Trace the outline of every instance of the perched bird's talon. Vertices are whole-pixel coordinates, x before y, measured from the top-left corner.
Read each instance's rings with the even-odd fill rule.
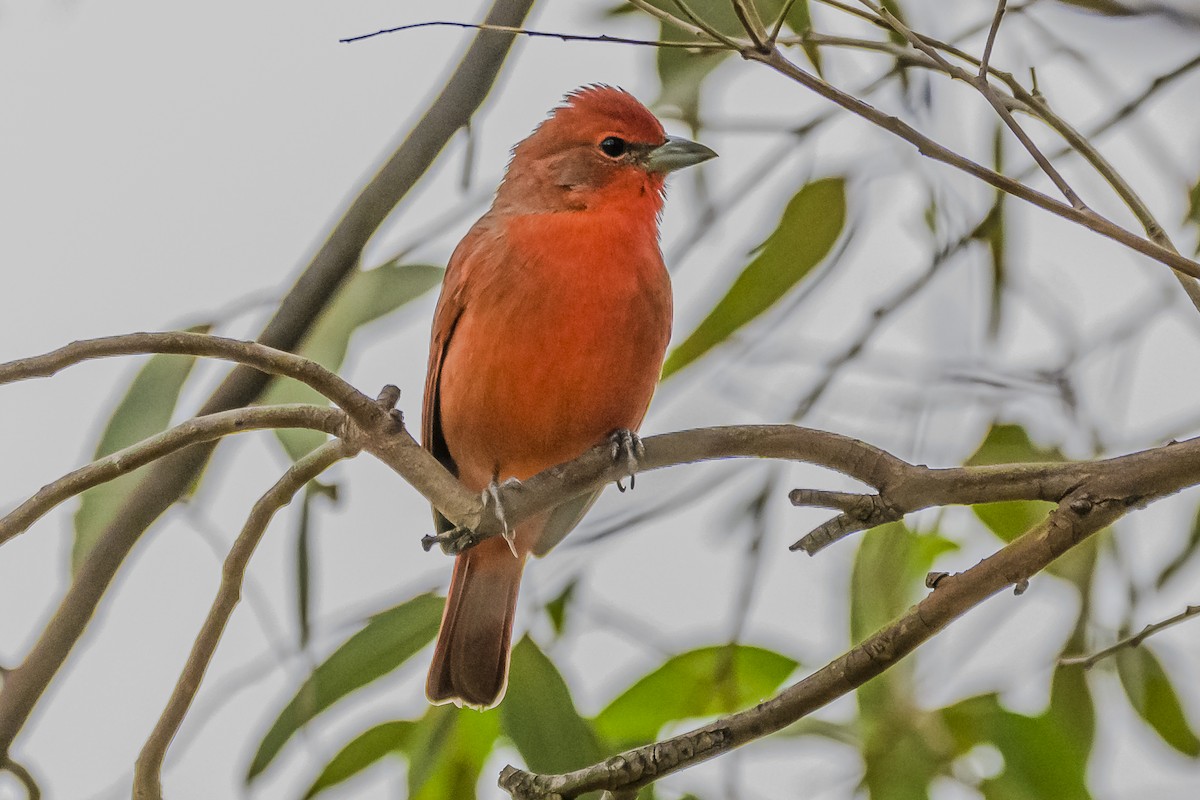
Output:
[[[499,497],[499,490],[504,486],[520,486],[520,480],[511,477],[506,479],[502,484],[498,484],[494,479],[482,493],[481,498],[485,508],[490,504],[495,515],[502,526],[502,535],[514,557],[519,558],[515,541],[515,533],[510,527],[502,504]]]
[[[627,429],[620,429],[610,434],[610,449],[611,457],[614,463],[619,463],[623,461],[630,478],[629,490],[634,488],[634,476],[639,468],[639,459],[644,456],[645,451],[643,443],[637,434]],[[616,484],[621,492],[627,491],[619,479]]]

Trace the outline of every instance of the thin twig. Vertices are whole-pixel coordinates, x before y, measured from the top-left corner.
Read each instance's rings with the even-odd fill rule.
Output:
[[[1076,211],[1087,214],[1093,214],[1077,194],[1016,121],[1007,107],[994,90],[988,80],[985,64],[980,76],[973,76],[949,62],[934,48],[917,35],[887,9],[868,0],[859,0],[862,4],[870,8],[883,19],[898,33],[903,36],[916,48],[935,60],[946,73],[975,87],[993,107],[997,114]]]
[[[1087,138],[1101,133],[1124,117],[1118,112],[1085,136],[1052,111],[1044,97],[1036,91],[1027,90],[1012,74],[997,69],[951,45],[928,36],[913,32],[927,47],[942,50],[974,65],[1005,83],[1013,94],[1000,97],[1002,106],[1017,108],[1043,121],[1064,138],[1068,144],[1046,159],[1052,162],[1074,151],[1083,157],[1113,189],[1139,221],[1150,240],[1170,250],[1178,252],[1165,230],[1136,192]],[[922,51],[918,54],[889,42],[812,33],[795,40],[810,42],[819,46],[847,47],[886,54],[904,65],[933,69],[954,77],[945,67],[947,62],[931,58]],[[1122,107],[1134,109],[1169,82],[1200,65],[1200,57],[1155,80],[1139,97]],[[1176,270],[1176,277],[1195,307],[1200,311],[1200,282]],[[1028,177],[1031,170],[1013,176],[1018,181]],[[780,43],[793,43],[789,37]],[[1035,170],[1040,166],[1035,159]]]
[[[989,29],[983,53],[980,61],[978,74],[980,78],[986,80],[989,70],[988,66],[993,48],[1001,22],[1005,13],[1006,7],[1006,0],[998,0],[995,13]]]
[[[1060,658],[1058,664],[1065,666],[1080,666],[1086,670],[1090,669],[1100,661],[1126,648],[1135,648],[1141,645],[1146,638],[1160,631],[1200,614],[1200,605],[1188,605],[1183,612],[1156,623],[1146,625],[1141,631],[1136,634],[1120,640],[1112,645],[1089,655],[1067,656]]]
[[[175,331],[171,332],[143,332],[76,341],[48,353],[0,364],[0,386],[15,381],[52,376],[64,369],[92,359],[155,353],[201,356],[234,361],[268,374],[289,377],[306,384],[352,415],[360,415],[374,404],[372,400],[335,374],[308,359],[254,342],[233,339],[206,334]]]
[[[729,49],[740,50],[741,46],[737,41],[723,33],[701,17],[687,4],[686,0],[672,0],[673,3],[693,25],[713,40],[724,43]]]
[[[706,40],[710,38],[706,30],[671,14],[644,0],[628,0],[630,4],[662,22],[666,23],[700,40]]]
[[[493,25],[440,20],[407,24],[375,31],[370,33],[339,39],[339,43],[352,43],[384,35],[428,27],[450,27],[507,33],[534,38],[553,38],[566,42],[577,41],[619,44],[696,50],[705,49],[728,49],[722,44],[711,42],[697,42],[693,43],[673,41],[636,39],[602,34],[596,35],[576,34],[535,30],[512,26]]]
[[[769,45],[773,47],[777,41],[784,25],[786,24],[787,18],[796,0],[786,0],[786,1],[778,14],[770,32],[768,40]]]
[[[353,456],[358,450],[352,445],[341,439],[326,443],[299,460],[256,502],[223,565],[221,583],[208,615],[197,637],[180,677],[162,714],[142,749],[135,765],[133,800],[162,800],[161,771],[166,752],[193,701],[229,620],[241,597],[242,583],[250,559],[274,515],[291,502],[295,494],[337,461]]]
[[[185,447],[245,431],[287,428],[305,428],[337,435],[347,419],[343,411],[301,403],[233,410],[191,419],[165,431],[88,464],[48,484],[0,520],[0,545],[22,533],[32,524],[62,502],[93,487],[112,480]]]
[[[729,0],[740,23],[757,49],[765,52],[771,48],[769,37],[753,0]]]
[[[1084,211],[1056,200],[1009,177],[996,172],[952,151],[900,120],[836,88],[790,61],[777,51],[763,55],[751,51],[744,54],[747,59],[759,61],[849,111],[913,144],[921,154],[965,172],[1005,192],[1126,246],[1157,261],[1194,277],[1200,277],[1200,264],[1154,242],[1144,238],[1091,211]]]

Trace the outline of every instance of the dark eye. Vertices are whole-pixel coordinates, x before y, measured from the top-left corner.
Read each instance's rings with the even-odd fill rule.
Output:
[[[611,136],[604,139],[599,145],[600,148],[605,155],[613,158],[617,158],[625,154],[628,148],[627,142],[623,139]]]

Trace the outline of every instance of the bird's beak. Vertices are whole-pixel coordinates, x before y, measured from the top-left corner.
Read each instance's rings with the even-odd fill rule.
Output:
[[[648,153],[645,160],[646,168],[652,172],[667,173],[704,162],[717,156],[716,152],[704,145],[681,137],[668,136],[666,142]]]

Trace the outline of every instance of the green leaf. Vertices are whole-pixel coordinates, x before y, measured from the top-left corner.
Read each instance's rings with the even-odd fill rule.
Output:
[[[1141,11],[1116,0],[1059,0],[1059,2],[1069,5],[1084,8],[1105,16],[1129,16],[1147,12]]]
[[[924,587],[924,578],[939,555],[959,549],[957,544],[935,533],[916,534],[899,521],[876,527],[862,536],[851,578],[851,636],[854,642],[861,641],[905,612],[917,598],[920,587]]]
[[[343,747],[325,767],[304,795],[304,800],[308,800],[323,791],[352,777],[386,756],[401,751],[407,744],[417,723],[410,721],[394,721],[376,725],[356,737]]]
[[[797,666],[797,662],[781,654],[758,647],[739,645],[704,647],[675,656],[636,682],[610,703],[594,720],[597,731],[608,740],[623,746],[652,741],[666,724],[679,720],[728,713],[756,703],[773,694]]]
[[[498,709],[483,712],[445,705],[430,708],[410,737],[409,753],[408,800],[474,800],[482,769],[496,742],[500,727]]]
[[[1034,462],[1061,462],[1065,457],[1055,448],[1048,449],[1035,446],[1022,426],[1011,424],[994,424],[974,454],[964,463],[968,466],[977,466]],[[974,513],[995,535],[1005,542],[1010,542],[1043,519],[1055,507],[1054,503],[1043,501],[1006,501],[991,503],[984,503],[973,506]]]
[[[1186,217],[1186,221],[1190,222],[1200,228],[1200,180],[1189,190],[1189,209]],[[1198,239],[1195,255],[1200,255],[1200,239]]]
[[[1179,752],[1194,758],[1200,756],[1200,741],[1190,727],[1182,709],[1180,701],[1164,669],[1153,653],[1143,646],[1122,648],[1116,656],[1117,669],[1122,685],[1131,704],[1139,715],[1166,743]]]
[[[372,617],[363,629],[357,632],[316,668],[278,717],[260,744],[247,773],[247,784],[264,771],[293,735],[312,719],[348,694],[393,671],[432,640],[439,626],[444,599],[426,593]]]
[[[1200,547],[1200,508],[1198,506],[1188,538],[1179,552],[1164,566],[1155,582],[1155,587],[1160,589],[1185,566],[1189,563]]]
[[[1054,503],[1043,501],[1004,501],[998,502],[976,504],[973,508],[974,513],[997,537],[1006,542],[1010,542],[1044,519],[1055,506]]]
[[[356,272],[341,288],[317,321],[298,349],[299,354],[335,372],[340,368],[346,355],[351,337],[358,328],[392,312],[438,285],[444,272],[441,268],[427,265],[401,265],[394,262],[388,262],[371,270]],[[278,378],[273,381],[261,400],[261,404],[304,403],[327,404],[327,400],[307,385],[287,378]],[[301,429],[278,429],[276,434],[291,457],[298,459],[322,444],[328,437],[321,432]]]
[[[545,604],[545,610],[551,621],[557,635],[561,636],[565,630],[567,609],[573,599],[578,583],[578,579],[572,579],[558,596]]]
[[[1090,796],[1086,785],[1087,747],[1081,747],[1073,729],[1064,723],[1064,717],[1053,707],[1042,715],[1031,717],[1009,711],[1001,705],[996,695],[992,694],[968,699],[943,710],[942,718],[955,740],[960,754],[979,744],[990,743],[1004,756],[1004,767],[1000,774],[982,781],[978,787],[986,800],[1027,800],[1031,798],[1054,798],[1058,800],[1087,800]]]
[[[937,728],[925,721],[930,714],[921,710],[914,699],[913,662],[906,660],[856,690],[856,698],[859,706],[865,783],[873,800],[926,800],[929,782],[944,769],[945,756],[926,732]],[[940,554],[957,549],[957,545],[935,533],[917,534],[899,522],[877,527],[863,535],[851,575],[851,637],[857,643],[903,614],[917,598],[925,577]]]
[[[812,32],[812,22],[808,0],[797,0],[789,11],[786,21],[786,26],[796,34],[802,36]],[[801,46],[809,60],[819,75],[822,73],[822,65],[820,49],[816,44],[808,41],[802,41]],[[776,18],[773,14],[771,19]]]
[[[971,466],[976,466],[1031,462],[1060,462],[1066,459],[1057,448],[1044,448],[1034,445],[1024,428],[1019,425],[997,423],[992,426],[976,451],[964,464]]]
[[[579,768],[601,760],[604,755],[591,726],[576,710],[568,688],[555,666],[529,637],[525,636],[512,651],[509,686],[500,710],[502,730],[515,745],[531,771],[543,773],[559,773]]]
[[[965,463],[969,466],[1027,463],[1061,462],[1066,460],[1060,449],[1040,447],[1034,444],[1023,427],[1012,424],[994,424],[977,450]],[[973,512],[998,538],[1009,543],[1043,520],[1056,505],[1050,501],[1005,501],[973,505]],[[1051,574],[1070,581],[1085,590],[1095,562],[1099,537],[1093,537],[1052,562],[1048,569]]]
[[[972,238],[983,241],[988,248],[991,256],[991,293],[988,320],[988,335],[993,340],[998,336],[1002,319],[1003,299],[1007,283],[1008,267],[1007,251],[1008,237],[1005,213],[1007,193],[997,189],[994,202],[986,217],[972,234]],[[1004,174],[1004,128],[997,122],[993,136],[993,169],[1000,174]]]
[[[111,416],[95,452],[95,458],[101,458],[161,432],[169,426],[182,389],[196,361],[194,356],[157,355],[150,358],[137,374]],[[127,499],[134,494],[152,466],[147,465],[109,482],[89,489],[82,494],[79,508],[74,517],[74,537],[71,555],[71,570],[74,574]],[[194,333],[207,333],[211,326],[205,325],[187,329]]]
[[[846,213],[845,182],[843,178],[826,178],[805,185],[788,203],[777,228],[762,245],[728,291],[691,335],[670,353],[663,368],[663,380],[696,360],[767,310],[789,292],[825,258],[834,246],[844,226]]]

